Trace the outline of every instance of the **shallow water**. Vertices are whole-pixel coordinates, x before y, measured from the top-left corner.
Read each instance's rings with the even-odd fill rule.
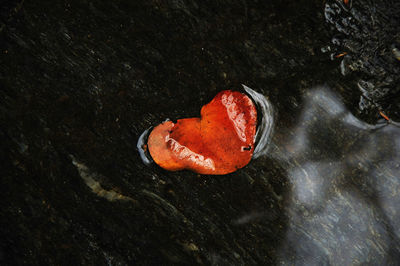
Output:
[[[400,151],[399,111],[396,79],[399,67],[394,49],[398,43],[398,5],[392,1],[353,1],[350,9],[336,1],[167,1],[123,1],[12,2],[1,7],[0,48],[0,119],[1,153],[3,176],[0,180],[0,264],[94,264],[98,265],[139,264],[149,265],[164,264],[248,265],[261,264],[399,264]],[[244,83],[265,98],[273,115],[261,124],[271,129],[258,136],[258,143],[265,143],[246,167],[226,176],[203,176],[187,171],[167,172],[153,164],[145,165],[137,149],[138,140],[144,131],[168,118],[172,120],[198,116],[200,108],[223,89],[242,89]],[[339,40],[338,33],[343,29],[348,31]],[[345,50],[349,56],[335,57]]]
[[[278,261],[286,264],[297,263],[308,265],[332,264],[347,265],[356,263],[379,264],[392,264],[394,258],[398,258],[400,233],[399,220],[400,186],[399,182],[400,172],[400,126],[392,124],[371,125],[357,119],[344,106],[338,97],[328,87],[317,87],[309,90],[304,97],[304,103],[298,116],[296,125],[292,129],[279,128],[273,143],[275,149],[269,155],[281,163],[285,169],[291,189],[288,195],[286,209],[288,217],[288,227]]]

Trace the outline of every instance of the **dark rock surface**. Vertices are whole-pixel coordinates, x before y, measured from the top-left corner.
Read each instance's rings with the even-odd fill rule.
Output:
[[[335,33],[332,38],[332,46],[325,47],[332,52],[331,57],[337,56],[341,53],[346,53],[342,58],[340,67],[342,75],[348,75],[353,72],[358,87],[362,93],[359,103],[359,108],[365,113],[370,112],[377,108],[384,109],[394,117],[399,118],[400,94],[400,2],[395,0],[377,1],[348,1],[347,6],[344,1],[328,0],[325,6],[325,15],[327,22],[331,24]]]
[[[399,113],[397,98],[399,61],[385,53],[385,61],[367,60],[374,70],[378,61],[384,72],[365,71],[362,67],[355,72],[368,75],[370,81],[392,76],[387,96],[371,99],[376,103],[360,108],[360,97],[364,97],[357,84],[365,76],[340,74],[340,59],[331,62],[328,54],[322,52],[337,33],[326,21],[326,6],[334,2],[302,1],[89,1],[26,1],[8,2],[1,7],[0,48],[0,130],[2,167],[0,213],[0,264],[67,265],[73,264],[108,265],[140,264],[145,265],[177,264],[236,265],[273,264],[398,264],[400,251],[400,130],[397,124]],[[136,142],[143,131],[167,118],[174,119],[198,115],[201,106],[222,89],[238,89],[242,83],[267,96],[274,107],[276,124],[269,150],[241,170],[227,176],[202,176],[189,172],[167,172],[154,165],[146,166],[141,160],[136,148]],[[353,1],[354,10],[365,10],[356,16],[377,12],[375,25],[384,25],[375,42],[385,45],[397,45],[389,34],[398,34],[396,20],[391,24],[380,22],[380,18],[393,15],[398,5],[372,4],[368,1]],[[352,59],[360,54],[369,56],[369,46],[362,50],[352,49]],[[392,121],[386,123],[378,111],[386,111]],[[357,38],[358,31],[346,35],[348,40]]]

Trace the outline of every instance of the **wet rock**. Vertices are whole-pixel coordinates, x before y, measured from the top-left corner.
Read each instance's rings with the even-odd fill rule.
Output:
[[[390,0],[378,2],[374,1],[351,1],[347,4],[340,0],[326,1],[325,8],[325,17],[327,21],[332,27],[333,58],[341,53],[347,53],[342,57],[338,59],[341,60],[341,71],[343,75],[347,75],[353,72],[358,76],[357,86],[361,93],[359,107],[363,113],[368,113],[375,109],[383,109],[398,121],[400,116],[399,110],[400,94],[400,65],[397,56],[397,50],[400,44],[400,37],[399,33],[400,25],[400,6],[399,2]]]
[[[361,92],[355,89],[360,78],[348,75],[343,79],[337,64],[320,51],[331,41],[332,33],[326,26],[322,1],[117,1],[72,1],[63,2],[45,1],[20,1],[1,6],[0,53],[0,127],[2,174],[0,181],[0,264],[18,265],[89,264],[141,264],[145,265],[182,264],[245,265],[257,264],[325,262],[334,264],[383,261],[393,265],[398,261],[398,168],[398,128],[377,115],[368,126],[356,116]],[[199,115],[198,110],[221,90],[237,88],[244,83],[269,99],[275,112],[273,138],[268,151],[235,173],[217,178],[186,172],[170,173],[156,166],[143,164],[136,147],[138,139],[145,129],[158,124],[168,117],[172,120]],[[365,73],[379,79],[389,73],[384,62],[378,70],[368,49],[360,51],[355,48],[347,52],[364,53],[371,60]],[[360,37],[368,34],[370,22],[365,21],[366,27],[358,26]],[[326,90],[316,90],[321,83],[327,83]],[[344,21],[342,26],[351,28],[352,21]],[[391,104],[392,97],[379,103]],[[378,11],[385,7],[375,4]],[[354,4],[354,12],[361,9]]]

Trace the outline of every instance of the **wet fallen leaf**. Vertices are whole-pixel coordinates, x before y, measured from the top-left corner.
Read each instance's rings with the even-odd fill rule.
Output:
[[[220,175],[230,173],[247,165],[251,158],[254,150],[254,142],[256,130],[257,116],[255,105],[249,97],[239,92],[226,90],[221,92],[208,104],[204,106],[201,111],[201,118],[191,118],[181,119],[174,123],[171,121],[167,121],[155,127],[149,136],[148,143],[148,149],[154,161],[163,168],[172,171],[188,169],[201,174],[211,174]]]

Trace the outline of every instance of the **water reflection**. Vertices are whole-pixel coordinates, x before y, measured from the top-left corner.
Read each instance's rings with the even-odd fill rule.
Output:
[[[251,97],[254,102],[255,102],[259,112],[261,113],[257,118],[259,121],[257,126],[257,130],[255,138],[256,140],[256,146],[253,154],[253,158],[257,158],[262,155],[267,154],[269,145],[271,139],[270,137],[272,133],[273,129],[274,121],[274,116],[273,109],[271,104],[265,96],[261,94],[242,84],[244,89]]]
[[[153,161],[150,155],[147,150],[147,142],[148,136],[150,132],[151,127],[147,129],[140,135],[140,136],[137,142],[137,149],[139,153],[140,157],[142,161],[145,165],[150,165]],[[146,149],[144,148],[145,146],[146,148]]]
[[[308,92],[304,98],[304,105],[297,119],[296,125],[291,128],[278,128],[271,144],[272,148],[268,154],[287,169],[287,177],[292,186],[286,209],[289,222],[288,230],[278,259],[283,263],[297,263],[305,265],[322,264],[346,265],[363,263],[374,264],[394,263],[399,257],[400,227],[400,128],[393,124],[370,125],[359,120],[348,111],[337,96],[326,87],[319,87]]]

